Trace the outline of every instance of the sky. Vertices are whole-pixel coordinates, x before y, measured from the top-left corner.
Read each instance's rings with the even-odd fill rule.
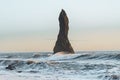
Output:
[[[119,38],[120,32],[120,0],[0,0],[0,51],[52,51],[56,41],[59,29],[59,24],[58,19],[61,9],[65,10],[69,19],[69,39],[75,51],[88,50],[120,50],[120,36]]]

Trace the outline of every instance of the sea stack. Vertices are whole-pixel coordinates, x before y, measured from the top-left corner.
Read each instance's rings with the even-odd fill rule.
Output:
[[[69,22],[66,12],[62,9],[61,13],[60,11],[59,20],[59,28],[60,26],[59,32],[55,46],[53,50],[54,52],[54,54],[60,52],[70,53],[74,53],[74,51],[69,41],[68,36],[69,24],[68,26]]]

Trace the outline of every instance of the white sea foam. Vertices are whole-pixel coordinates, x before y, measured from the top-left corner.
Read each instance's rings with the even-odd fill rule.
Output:
[[[66,60],[73,59],[77,57],[81,56],[81,54],[70,54],[69,52],[69,54],[65,52],[59,52],[53,55],[49,56],[48,60]]]

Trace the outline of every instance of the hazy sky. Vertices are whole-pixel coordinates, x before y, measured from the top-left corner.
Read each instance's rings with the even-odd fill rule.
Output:
[[[54,47],[58,32],[59,28],[58,17],[61,10],[63,8],[66,12],[69,18],[69,24],[70,28],[69,35],[70,41],[75,51],[82,50],[120,50],[120,0],[0,0],[0,51],[52,51],[53,47]]]

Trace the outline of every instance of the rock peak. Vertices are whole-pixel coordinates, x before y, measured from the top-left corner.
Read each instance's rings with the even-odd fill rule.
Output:
[[[68,36],[69,24],[68,26],[69,22],[66,12],[64,12],[66,11],[62,9],[59,16],[59,24],[60,28],[59,32],[56,43],[54,49],[53,48],[54,53],[61,52],[74,53],[74,51],[69,41]]]
[[[60,15],[66,15],[66,13],[64,9],[62,9]]]

